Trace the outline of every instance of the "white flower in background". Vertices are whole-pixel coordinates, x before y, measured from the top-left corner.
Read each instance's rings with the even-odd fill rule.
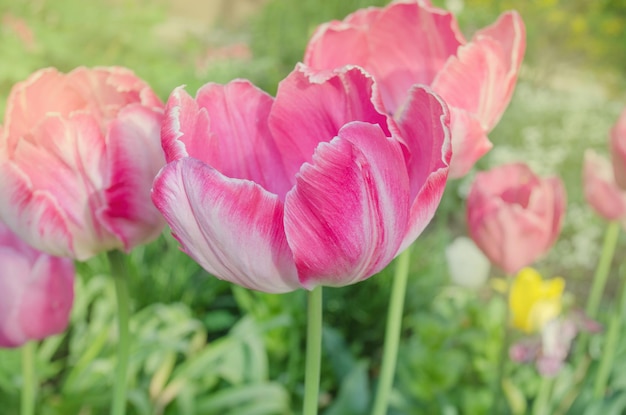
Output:
[[[446,249],[446,258],[451,279],[455,284],[470,288],[478,288],[485,284],[489,275],[490,263],[487,258],[474,243],[469,237],[462,236],[455,239]]]

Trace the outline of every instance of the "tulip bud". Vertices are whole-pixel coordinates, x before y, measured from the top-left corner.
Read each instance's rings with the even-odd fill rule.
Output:
[[[615,180],[610,162],[597,154],[593,150],[587,149],[584,156],[583,177],[583,183],[585,199],[597,214],[609,221],[622,220],[626,217],[626,192],[619,188]]]
[[[74,265],[70,259],[50,256],[34,249],[21,240],[4,225],[0,223],[0,347],[17,347],[30,340],[39,340],[64,331],[67,327],[74,296]]]
[[[626,190],[626,109],[624,109],[615,125],[611,131],[610,136],[610,143],[615,180],[622,189]]]
[[[566,199],[565,191],[561,180],[557,178],[542,179],[534,174],[527,165],[516,163],[502,166],[477,175],[468,195],[467,204],[467,222],[471,238],[492,262],[508,274],[514,274],[522,268],[531,264],[549,250],[557,239],[564,214]]]

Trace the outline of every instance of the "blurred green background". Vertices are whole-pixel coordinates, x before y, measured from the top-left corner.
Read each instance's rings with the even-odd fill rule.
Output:
[[[348,0],[187,0],[173,1],[123,0],[0,0],[0,115],[11,87],[41,67],[54,66],[65,72],[78,66],[119,65],[129,67],[151,84],[163,101],[174,87],[184,84],[191,93],[206,82],[225,82],[238,77],[248,78],[270,93],[302,57],[306,41],[318,23],[342,17],[362,6],[385,5],[386,1]],[[297,414],[303,392],[305,293],[270,295],[247,291],[212,278],[178,250],[168,231],[158,241],[133,251],[134,338],[130,392],[131,414]],[[622,0],[471,0],[451,0],[434,4],[454,10],[466,36],[494,21],[503,10],[519,9],[527,26],[527,52],[514,98],[497,128],[490,135],[495,147],[476,167],[483,169],[514,160],[524,160],[540,174],[558,174],[565,180],[569,198],[567,217],[562,236],[552,252],[538,264],[545,276],[565,276],[571,303],[583,305],[598,258],[604,225],[584,203],[580,186],[583,149],[591,147],[605,153],[609,130],[626,104],[626,3]],[[464,200],[473,175],[450,183],[435,219],[415,245],[392,414],[486,414],[493,400],[491,390],[504,320],[505,302],[490,288],[470,290],[450,284],[444,252],[455,236],[465,234]],[[79,265],[80,275],[71,327],[66,334],[45,340],[39,349],[38,369],[45,381],[40,394],[41,414],[106,414],[115,361],[114,294],[103,257]],[[325,290],[324,352],[321,407],[325,415],[367,414],[379,368],[391,274],[390,269],[356,286]],[[553,396],[554,413],[591,414],[625,413],[626,397],[626,341],[622,341],[611,379],[611,395],[599,402],[591,400],[586,387],[566,406],[567,379],[575,368],[566,366],[561,387]],[[16,414],[20,387],[19,350],[0,350],[0,405],[3,414]],[[509,384],[509,400],[518,397],[520,414],[535,397],[542,382],[532,366],[507,365]],[[625,240],[619,242],[614,270],[621,261]],[[590,346],[598,348],[604,339],[600,335]],[[592,361],[590,378],[596,369]]]

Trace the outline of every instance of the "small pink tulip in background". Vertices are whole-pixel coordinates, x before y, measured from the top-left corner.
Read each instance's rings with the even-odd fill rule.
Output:
[[[622,112],[613,128],[612,129],[610,135],[610,144],[612,157],[612,161],[615,179],[619,187],[626,190],[626,107]]]
[[[184,251],[215,276],[246,287],[267,292],[284,292],[304,287],[310,289],[318,285],[341,286],[360,281],[383,269],[397,254],[415,240],[431,219],[440,201],[447,178],[450,149],[447,110],[439,98],[427,89],[413,86],[407,93],[407,100],[392,118],[384,110],[373,79],[360,68],[352,66],[319,74],[299,64],[279,85],[277,96],[273,98],[247,81],[237,80],[226,85],[208,84],[201,88],[194,99],[181,88],[174,90],[167,103],[162,138],[168,164],[163,168],[154,182],[153,200],[166,219]]]
[[[587,202],[597,214],[609,221],[613,221],[618,220],[626,222],[626,191],[622,189],[617,185],[613,172],[612,166],[609,160],[588,149],[585,153],[584,157],[583,174],[583,185],[585,198]]]
[[[20,239],[4,225],[0,223],[0,347],[17,347],[30,340],[39,340],[49,336],[63,332],[67,328],[74,295],[74,265],[71,259],[50,256],[34,249]]]
[[[127,69],[116,67],[90,69],[81,67],[65,75],[52,68],[38,71],[13,87],[9,97],[3,127],[0,131],[0,187],[4,195],[0,199],[0,217],[13,231],[30,244],[47,253],[84,260],[100,252],[116,249],[126,250],[154,239],[162,230],[165,222],[151,202],[150,191],[153,178],[165,162],[160,143],[160,127],[163,105],[147,84]]]
[[[531,264],[550,249],[558,237],[565,211],[566,195],[562,181],[556,177],[540,178],[531,171],[529,167],[521,163],[505,165],[477,174],[469,193],[467,201],[467,222],[470,236],[492,262],[508,274],[515,274],[522,268]]]
[[[496,125],[511,99],[525,49],[525,25],[517,12],[506,12],[493,24],[476,32],[469,43],[460,31],[454,15],[447,11],[433,7],[428,1],[409,0],[393,2],[383,8],[370,7],[356,11],[341,21],[332,21],[317,28],[307,47],[304,62],[314,69],[330,69],[348,64],[359,65],[374,76],[378,83],[386,110],[392,114],[399,110],[408,90],[415,84],[431,85],[434,91],[442,96],[450,108],[453,154],[449,176],[455,179],[466,174],[472,167],[492,146],[487,135]]]

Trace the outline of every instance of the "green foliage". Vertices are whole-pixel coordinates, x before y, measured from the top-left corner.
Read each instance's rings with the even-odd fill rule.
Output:
[[[195,318],[187,305],[180,303],[165,304],[155,303],[135,313],[131,318],[132,348],[129,375],[129,414],[193,414],[202,413],[275,415],[289,413],[289,395],[281,384],[269,381],[268,357],[263,338],[263,330],[250,316],[237,321],[225,335],[207,344],[207,332],[202,322]],[[44,385],[40,393],[41,415],[90,413],[95,414],[107,414],[115,364],[116,331],[115,326],[115,297],[111,278],[106,275],[96,275],[84,283],[79,278],[76,289],[76,302],[72,313],[71,328],[66,335],[48,338],[39,345],[37,360],[37,372]],[[0,396],[6,396],[3,400],[3,413],[16,413],[18,392],[20,388],[19,365],[20,360],[18,350],[0,350]]]
[[[450,287],[441,292],[430,307],[411,316],[407,322],[408,329],[412,334],[404,345],[398,364],[400,387],[405,400],[401,407],[401,413],[411,414],[428,413],[436,413],[444,408],[451,413],[485,414],[493,402],[491,387],[494,379],[504,324],[504,305],[500,297],[482,298],[476,292]],[[457,388],[459,384],[468,385],[461,389]]]

